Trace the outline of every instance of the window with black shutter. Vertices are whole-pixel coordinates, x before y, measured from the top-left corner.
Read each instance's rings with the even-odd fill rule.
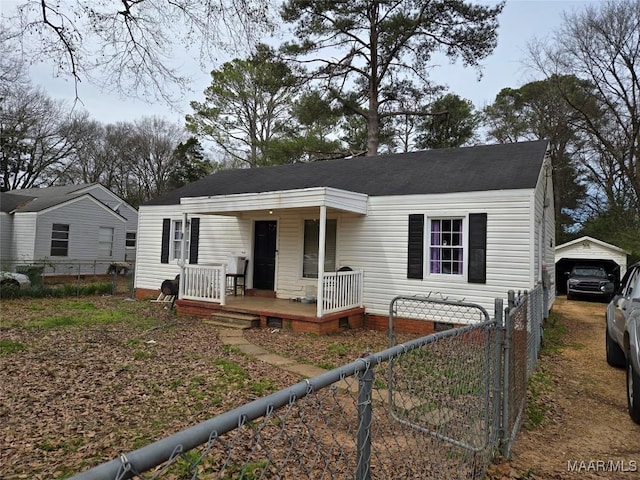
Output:
[[[407,278],[422,279],[423,275],[424,249],[424,215],[420,214],[409,214],[408,229],[408,253]]]
[[[190,233],[189,256],[189,264],[198,264],[199,236],[199,221],[200,219],[196,217],[191,219],[190,224]]]
[[[170,218],[163,219],[162,233],[161,256],[161,263],[169,263],[170,234],[171,230],[171,220]]]
[[[486,259],[487,237],[487,213],[476,213],[469,215],[469,256],[468,279],[468,283],[486,283]]]

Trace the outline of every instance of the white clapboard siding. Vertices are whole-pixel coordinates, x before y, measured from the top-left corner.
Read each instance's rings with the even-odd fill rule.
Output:
[[[38,217],[36,212],[30,212],[17,215],[13,214],[13,241],[14,249],[13,254],[16,260],[23,260],[31,263],[35,257],[35,244],[37,227],[37,221]]]
[[[126,231],[131,232],[137,231],[138,211],[112,192],[103,186],[98,184],[93,184],[82,191],[90,194],[108,206],[113,209],[117,209],[118,213],[126,219]]]
[[[478,302],[492,312],[495,297],[505,298],[508,288],[531,288],[529,278],[531,269],[530,246],[530,213],[533,202],[533,192],[529,190],[508,191],[434,195],[426,196],[416,195],[385,197],[370,197],[367,218],[345,218],[341,223],[341,234],[340,254],[342,262],[364,270],[364,302],[368,312],[383,315],[388,314],[389,303],[396,295],[426,295],[430,292],[438,292],[448,298]],[[460,217],[466,220],[470,213],[487,213],[487,284],[468,284],[466,275],[456,276],[428,274],[426,265],[424,279],[407,279],[408,217],[410,213],[424,214],[426,219],[430,217]]]
[[[545,201],[544,183],[548,180],[541,174],[538,187],[534,189],[510,190],[424,195],[403,195],[368,198],[366,216],[327,208],[327,219],[337,219],[337,238],[336,267],[349,266],[364,272],[364,303],[368,313],[386,315],[392,298],[399,295],[424,295],[437,292],[453,300],[463,299],[481,304],[493,314],[494,298],[506,298],[509,289],[523,290],[532,288],[541,278],[543,258],[548,269],[552,269],[554,232],[552,195]],[[302,279],[303,236],[304,220],[319,218],[319,208],[305,208],[284,209],[266,217],[244,212],[238,217],[228,216],[201,215],[199,260],[200,264],[224,262],[229,252],[239,252],[251,258],[254,221],[268,219],[277,221],[276,293],[279,298],[300,297],[317,286],[317,279]],[[465,239],[465,275],[428,275],[426,257],[424,279],[407,279],[408,216],[413,213],[425,215],[425,219],[436,217],[447,218],[458,217],[464,219]],[[163,279],[175,277],[179,272],[178,263],[160,264],[162,218],[181,219],[181,214],[170,214],[181,209],[176,206],[147,206],[140,209],[136,279],[136,287],[157,289]],[[467,283],[468,219],[470,213],[487,213],[487,284]],[[545,235],[539,230],[544,226]]]
[[[13,219],[8,213],[0,212],[0,269],[13,269],[12,265],[6,263],[13,260],[14,256],[12,244],[13,228]]]
[[[135,284],[135,288],[154,289],[159,289],[163,279],[172,279],[181,272],[177,261],[172,260],[167,265],[160,262],[161,252],[163,219],[182,220],[182,214],[175,214],[180,209],[175,206],[143,206],[139,209]],[[202,215],[192,215],[200,219],[199,250],[198,263],[202,265],[227,263],[230,254],[242,255],[248,253],[251,240],[251,223],[246,220],[228,216]]]
[[[38,213],[38,224],[35,242],[35,258],[40,259],[48,258],[54,261],[93,261],[104,262],[105,268],[103,274],[109,262],[119,262],[124,260],[125,230],[126,223],[125,219],[97,200],[84,196],[56,207]],[[69,224],[69,244],[67,257],[51,257],[51,242],[53,223]],[[113,228],[113,247],[111,256],[101,256],[99,248],[99,233],[100,227]]]

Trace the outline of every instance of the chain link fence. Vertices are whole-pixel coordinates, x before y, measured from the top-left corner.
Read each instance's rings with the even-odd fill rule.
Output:
[[[528,297],[516,299],[519,305],[503,310],[501,301],[496,301],[495,318],[491,319],[483,308],[476,305],[431,298],[399,297],[393,301],[390,310],[390,340],[395,318],[426,319],[435,314],[441,322],[459,326],[385,349],[242,406],[75,476],[73,480],[170,479],[335,479],[354,478],[358,480],[401,478],[440,479],[477,479],[483,477],[492,458],[501,449],[509,451],[520,423],[526,390],[527,368]]]
[[[24,274],[29,277],[32,287],[58,286],[62,285],[75,287],[79,291],[82,286],[94,283],[111,283],[111,294],[124,294],[133,296],[134,287],[133,283],[135,268],[135,262],[117,262],[98,260],[62,260],[40,259],[31,260],[19,259],[2,259],[2,265],[0,269]]]
[[[516,295],[514,291],[509,291],[508,298],[508,306],[505,311],[504,351],[503,356],[503,428],[502,453],[505,457],[509,457],[514,442],[523,422],[526,409],[528,379],[536,368],[541,345],[544,316],[544,294],[542,286],[538,285],[534,290]]]

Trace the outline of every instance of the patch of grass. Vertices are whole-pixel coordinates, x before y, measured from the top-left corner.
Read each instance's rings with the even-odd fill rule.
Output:
[[[0,340],[0,356],[12,354],[17,352],[24,351],[26,348],[22,343],[9,340]]]
[[[119,364],[121,365],[116,365],[115,370],[118,373],[124,372],[128,372],[132,371],[132,366],[128,364]]]
[[[331,353],[336,354],[340,356],[345,356],[349,351],[349,349],[347,345],[336,343],[332,343],[327,346],[327,350]]]
[[[60,446],[55,444],[50,441],[46,439],[39,443],[35,445],[38,449],[49,452],[57,450],[61,447]]]
[[[262,478],[264,473],[269,465],[269,461],[265,459],[260,461],[249,462],[241,467],[232,465],[228,465],[226,469],[226,473],[222,480],[229,480],[241,478],[245,480],[254,480],[258,478]]]
[[[279,390],[277,384],[273,381],[269,379],[260,379],[262,380],[250,382],[248,385],[249,391],[255,395],[260,397]]]
[[[69,302],[69,308],[76,310],[88,311],[89,310],[97,310],[97,307],[93,303],[86,301],[73,301]]]
[[[240,384],[240,385],[244,383],[244,380],[248,378],[248,373],[239,365],[229,360],[225,359],[218,359],[214,361],[214,365],[222,372],[221,380],[230,384],[232,383],[237,385]]]
[[[322,368],[328,370],[332,370],[336,368],[337,368],[335,364],[328,362],[321,362],[316,365],[320,368]]]
[[[564,337],[567,332],[567,327],[560,323],[561,316],[556,312],[551,312],[544,328],[542,342],[542,347],[541,354],[558,354],[566,345],[564,341]]]
[[[549,409],[548,405],[541,399],[541,396],[552,389],[553,383],[549,377],[545,372],[539,370],[531,374],[528,383],[528,395],[525,420],[524,425],[526,429],[534,429],[541,425]]]
[[[245,353],[240,350],[237,346],[231,345],[223,345],[222,348],[225,353],[229,355],[233,354],[247,356]]]
[[[134,353],[134,359],[137,360],[148,360],[152,358],[153,356],[151,352],[139,349],[136,349]]]
[[[549,411],[549,406],[543,397],[555,388],[553,379],[550,373],[539,366],[537,370],[532,373],[529,379],[527,387],[527,403],[524,427],[530,430],[539,427],[543,422]],[[567,345],[564,339],[567,332],[567,328],[562,322],[562,317],[560,313],[556,312],[551,312],[544,328],[542,341],[541,356],[548,355],[554,355],[560,353]],[[573,346],[577,348],[584,348],[585,346],[577,343]]]
[[[84,305],[80,307],[82,313],[75,315],[72,314],[46,318],[29,324],[30,327],[51,328],[60,328],[74,326],[88,326],[100,324],[104,324],[116,322],[125,319],[128,315],[125,311],[119,310],[102,310],[95,308],[91,309]]]
[[[169,384],[169,388],[173,391],[175,391],[180,387],[184,385],[184,380],[180,378],[174,378]]]
[[[140,433],[137,437],[133,442],[132,447],[133,445],[133,449],[138,449],[143,447],[151,443],[152,443],[153,439],[150,434],[144,433]]]
[[[112,294],[112,285],[109,283],[92,283],[83,285],[66,284],[54,287],[50,286],[34,286],[27,288],[20,288],[4,287],[0,288],[0,297],[5,298],[38,298],[53,297],[57,298]]]

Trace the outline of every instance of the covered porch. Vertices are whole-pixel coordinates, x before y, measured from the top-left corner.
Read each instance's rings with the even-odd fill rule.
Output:
[[[186,198],[181,199],[183,218],[183,255],[188,249],[186,242],[188,219],[204,215],[235,216],[244,226],[240,233],[252,271],[244,278],[245,290],[257,289],[273,299],[253,298],[248,295],[236,296],[229,289],[229,263],[206,263],[207,258],[202,256],[199,264],[189,264],[184,257],[180,263],[180,277],[178,307],[188,305],[204,305],[213,310],[251,308],[252,302],[257,310],[265,313],[262,317],[287,318],[294,315],[317,321],[343,317],[353,310],[364,311],[363,292],[364,269],[356,266],[345,268],[344,263],[337,260],[336,251],[335,219],[327,244],[328,217],[335,218],[340,215],[363,216],[367,211],[367,195],[323,187],[296,190]],[[311,237],[317,244],[308,249],[307,217],[315,220],[316,230]],[[264,241],[258,227],[273,225],[273,238]],[[312,299],[295,292],[292,285],[312,292]],[[290,226],[295,222],[303,223],[304,238]],[[256,305],[267,300],[285,302],[266,305]],[[276,306],[278,315],[269,315]],[[300,300],[311,301],[303,304]]]

